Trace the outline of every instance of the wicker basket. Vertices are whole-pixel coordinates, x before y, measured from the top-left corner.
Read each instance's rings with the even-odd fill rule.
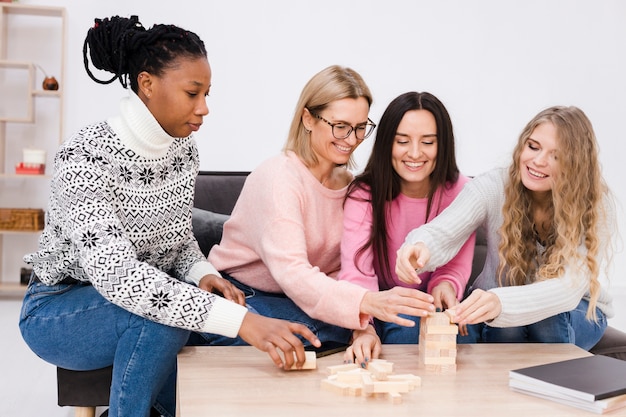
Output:
[[[7,208],[0,208],[0,230],[29,231],[33,231],[42,230],[44,226],[44,211],[41,209],[29,209]]]

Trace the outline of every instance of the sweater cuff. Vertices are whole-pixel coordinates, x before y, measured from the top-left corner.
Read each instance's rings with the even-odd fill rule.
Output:
[[[206,261],[201,261],[192,266],[186,278],[186,282],[191,283],[198,286],[201,279],[206,275],[212,274],[221,277],[221,274],[217,270],[210,262]]]
[[[240,305],[225,299],[219,296],[215,296],[212,303],[209,318],[203,327],[202,332],[217,334],[232,338],[236,337],[238,334],[245,315],[248,311],[246,307]]]

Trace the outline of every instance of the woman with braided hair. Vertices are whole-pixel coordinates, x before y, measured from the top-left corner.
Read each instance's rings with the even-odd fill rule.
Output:
[[[539,112],[526,126],[520,135],[508,169],[498,168],[478,176],[468,183],[448,208],[432,221],[410,232],[397,254],[396,272],[403,282],[416,282],[418,273],[445,264],[458,250],[472,232],[482,225],[487,234],[487,255],[484,267],[470,289],[471,294],[455,307],[455,320],[461,324],[474,324],[482,342],[573,343],[584,349],[591,349],[602,336],[607,325],[606,319],[613,315],[612,298],[606,288],[611,257],[612,236],[616,223],[614,202],[602,177],[595,134],[587,116],[577,107],[554,106]]]
[[[130,87],[129,96],[121,100],[120,115],[85,127],[66,140],[56,155],[47,218],[37,251],[24,257],[34,270],[22,307],[20,327],[24,340],[37,355],[56,366],[74,370],[90,370],[114,365],[108,416],[175,416],[176,355],[193,331],[216,333],[231,337],[238,336],[259,349],[267,352],[278,367],[301,367],[305,358],[301,336],[317,347],[320,341],[303,325],[253,314],[246,309],[244,295],[228,281],[204,258],[192,233],[191,216],[195,180],[199,167],[197,150],[193,136],[209,111],[205,100],[211,85],[211,71],[204,45],[196,34],[172,25],[156,25],[146,30],[136,17],[95,19],[95,25],[88,31],[83,52],[87,72],[95,81],[106,84],[119,80],[123,87]],[[98,81],[89,69],[89,57],[94,67],[115,74],[110,80]]]

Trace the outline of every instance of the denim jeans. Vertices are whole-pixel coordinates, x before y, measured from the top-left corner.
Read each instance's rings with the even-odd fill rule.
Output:
[[[277,294],[260,291],[242,283],[222,271],[222,275],[245,293],[247,306],[249,311],[268,317],[286,320],[302,324],[308,327],[319,339],[323,343],[329,342],[343,344],[348,344],[351,338],[351,330],[332,325],[310,317],[289,298],[283,294]],[[223,346],[248,345],[240,337],[232,338],[210,333],[192,333],[188,345],[216,345]],[[309,342],[301,338],[305,346],[310,346]]]
[[[176,403],[176,356],[187,340],[190,332],[156,323],[129,312],[113,304],[101,296],[91,285],[79,284],[61,284],[49,286],[39,282],[31,282],[24,298],[19,325],[24,340],[35,354],[53,365],[73,370],[91,370],[113,365],[113,376],[110,394],[109,417],[149,417],[151,406],[167,417],[175,417]]]
[[[415,321],[415,326],[411,327],[407,327],[392,323],[374,319],[374,326],[383,344],[417,344],[419,339],[420,325],[420,317],[404,315],[405,314],[400,314],[401,317]],[[474,326],[468,326],[468,335],[466,336],[457,335],[457,343],[461,344],[468,343],[475,343],[478,336]]]
[[[556,315],[535,323],[526,326],[503,328],[491,327],[487,325],[482,326],[480,341],[488,343],[518,343],[522,342],[541,343],[572,343],[588,351],[600,340],[607,326],[606,318],[603,312],[596,308],[598,322],[586,320],[586,313],[589,304],[587,300],[581,300],[579,304],[574,310]]]

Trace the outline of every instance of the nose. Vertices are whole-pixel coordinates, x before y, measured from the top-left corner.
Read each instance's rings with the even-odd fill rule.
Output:
[[[543,166],[547,165],[548,155],[544,152],[540,152],[536,157],[534,160],[535,164],[538,166]]]
[[[196,108],[196,114],[198,115],[205,116],[209,114],[209,109],[207,104],[206,97],[202,97],[202,98],[199,103],[199,104]]]
[[[407,154],[409,157],[414,159],[419,157],[420,155],[420,149],[419,142],[417,141],[411,141]]]
[[[348,143],[348,144],[352,146],[356,145],[359,141],[359,140],[356,136],[356,131],[354,128],[349,135],[346,138],[342,139]]]

